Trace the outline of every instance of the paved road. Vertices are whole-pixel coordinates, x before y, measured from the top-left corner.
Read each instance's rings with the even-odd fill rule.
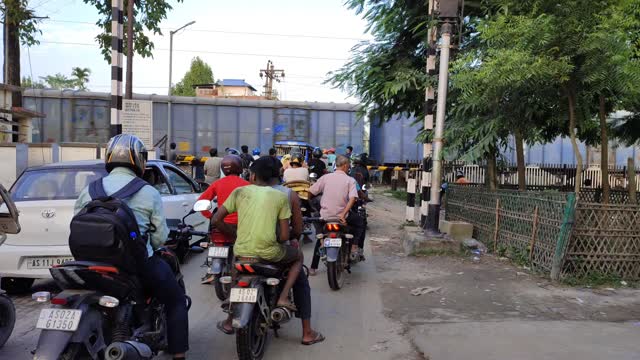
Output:
[[[299,320],[285,324],[278,339],[271,336],[265,359],[407,359],[413,358],[411,348],[401,335],[403,331],[401,326],[386,319],[382,314],[383,310],[373,260],[357,265],[342,291],[334,292],[329,289],[324,270],[311,279],[313,312],[312,316],[313,326],[328,338],[324,343],[311,346],[301,346],[301,328]],[[216,321],[223,319],[225,314],[220,311],[220,301],[215,297],[212,285],[199,285],[199,280],[205,269],[199,267],[204,260],[204,254],[190,258],[183,268],[189,293],[195,302],[190,312],[190,359],[235,359],[235,337],[221,334],[215,327]],[[41,306],[31,302],[29,296],[23,296],[15,299],[18,315],[17,325],[13,335],[0,353],[0,359],[31,359],[30,351],[36,347],[39,331],[33,328]],[[305,251],[308,265],[311,258],[312,245],[305,245]]]

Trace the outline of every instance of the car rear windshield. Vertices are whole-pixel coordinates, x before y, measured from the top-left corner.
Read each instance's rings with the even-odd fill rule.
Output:
[[[106,170],[99,168],[43,169],[28,171],[23,174],[11,188],[11,194],[14,201],[51,200],[76,199],[80,193],[87,185],[95,180],[106,176]]]

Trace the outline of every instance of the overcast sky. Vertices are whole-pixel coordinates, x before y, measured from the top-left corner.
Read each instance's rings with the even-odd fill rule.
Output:
[[[266,66],[267,60],[272,59],[277,69],[285,69],[285,80],[276,86],[283,100],[350,102],[355,103],[356,99],[323,83],[327,73],[340,67],[349,58],[349,50],[360,40],[368,37],[364,34],[365,23],[343,4],[343,0],[247,0],[225,1],[217,0],[184,0],[183,4],[171,1],[174,7],[162,25],[164,36],[152,36],[156,48],[153,59],[134,58],[134,93],[167,94],[168,78],[169,31],[195,19],[195,24],[174,36],[173,71],[173,83],[178,82],[187,70],[191,59],[198,55],[211,66],[216,79],[232,78],[243,79],[262,92],[264,83],[259,76],[259,70]],[[110,92],[110,67],[102,57],[94,39],[100,30],[93,24],[99,16],[94,8],[78,0],[30,0],[30,8],[35,9],[37,15],[51,17],[41,23],[41,44],[30,49],[23,47],[21,63],[23,77],[32,74],[34,78],[60,72],[69,76],[72,66],[88,67],[93,71],[88,86],[91,91]],[[259,34],[280,34],[286,36],[261,35]]]

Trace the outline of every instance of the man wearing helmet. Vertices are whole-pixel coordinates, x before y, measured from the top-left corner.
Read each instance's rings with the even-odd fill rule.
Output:
[[[224,203],[228,197],[236,188],[251,184],[239,176],[242,174],[242,161],[238,155],[227,155],[222,159],[221,168],[225,176],[221,179],[211,184],[206,191],[202,193],[198,200],[205,200],[212,201],[216,196],[220,205]],[[235,237],[232,233],[231,236],[223,236],[221,232],[215,231],[212,235],[213,241],[229,242],[231,243],[235,241]],[[230,225],[234,228],[237,228],[238,218],[236,213],[232,213],[223,219],[225,223]],[[213,214],[209,211],[203,211],[202,214],[207,218],[211,218]]]
[[[261,151],[260,148],[256,147],[257,148],[254,148],[252,152],[253,158],[254,161],[260,158]]]
[[[172,325],[167,329],[168,339],[168,351],[177,359],[184,358],[185,353],[188,349],[188,316],[184,290],[178,283],[169,265],[159,257],[154,256],[154,250],[162,247],[166,240],[169,232],[163,210],[163,205],[159,192],[151,186],[144,186],[136,193],[130,197],[122,199],[133,212],[141,234],[147,238],[147,247],[148,257],[145,263],[138,270],[143,284],[153,284],[146,289],[166,307],[167,322]],[[110,173],[101,180],[106,195],[112,195],[126,186],[137,177],[142,177],[145,170],[147,158],[147,153],[143,143],[135,136],[127,134],[122,134],[114,137],[110,140],[106,152],[106,170]],[[75,204],[75,210],[76,214],[86,206],[92,200],[87,187],[80,194]]]
[[[358,183],[361,188],[364,188],[365,185],[369,184],[370,179],[369,172],[366,166],[368,161],[368,156],[365,152],[361,154],[353,154],[351,159],[353,165],[351,169],[350,174]]]
[[[318,179],[327,172],[326,165],[322,159],[323,153],[321,148],[317,147],[313,149],[312,158],[309,162],[309,169],[310,173],[315,173]]]
[[[302,166],[304,160],[301,153],[298,151],[291,153],[290,167],[285,170],[283,176],[284,182],[299,181],[309,181],[309,173],[308,169]]]

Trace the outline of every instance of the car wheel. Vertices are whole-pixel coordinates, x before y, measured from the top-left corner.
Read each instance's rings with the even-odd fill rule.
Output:
[[[0,288],[4,290],[9,294],[19,294],[28,292],[31,288],[35,280],[31,278],[12,278],[2,278],[0,284]]]

